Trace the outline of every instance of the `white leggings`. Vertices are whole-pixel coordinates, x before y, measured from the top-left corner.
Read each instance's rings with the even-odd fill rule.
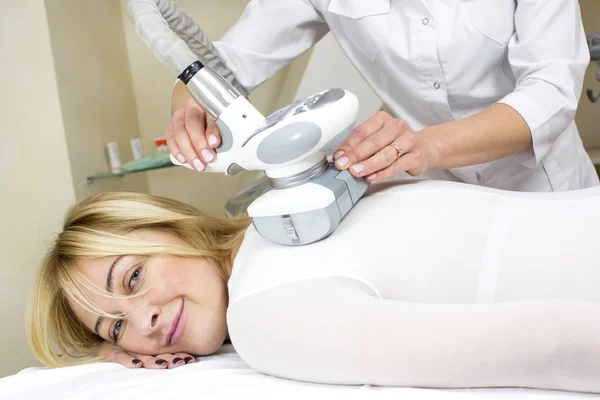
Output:
[[[507,268],[511,275],[502,274],[503,292],[494,294],[500,301],[475,301],[471,304],[441,303],[377,298],[364,284],[348,278],[328,277],[302,280],[259,291],[233,301],[228,312],[228,327],[233,344],[240,355],[250,366],[261,372],[286,378],[321,383],[451,388],[474,387],[524,387],[592,392],[600,392],[600,280],[600,250],[591,251],[590,247],[600,240],[595,230],[600,228],[600,187],[570,192],[546,194],[529,193],[510,195],[510,206],[517,208],[521,228],[510,237],[521,236],[530,243],[517,243],[506,251],[515,251],[534,265],[534,269]],[[468,224],[441,225],[436,229],[447,229],[447,235],[459,235],[466,240],[479,233],[469,231]],[[446,207],[436,211],[440,220],[455,215],[456,209]],[[469,270],[456,265],[457,274],[468,274]],[[466,196],[464,200],[477,202],[481,197]],[[485,300],[487,293],[481,290],[477,297]],[[422,192],[423,201],[431,197],[431,193]],[[458,276],[471,281],[482,277]],[[488,240],[486,246],[494,246],[494,240]],[[418,257],[405,251],[404,257]],[[527,292],[522,288],[527,281]],[[537,274],[533,281],[532,270]]]

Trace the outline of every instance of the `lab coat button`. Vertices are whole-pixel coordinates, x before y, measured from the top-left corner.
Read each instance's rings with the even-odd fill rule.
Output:
[[[437,82],[435,82],[434,85],[433,85],[435,89],[440,89],[441,85]]]
[[[429,20],[428,18],[424,18],[422,21],[423,25],[427,25],[429,24]]]

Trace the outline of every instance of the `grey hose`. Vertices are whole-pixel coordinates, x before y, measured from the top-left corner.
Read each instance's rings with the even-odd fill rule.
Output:
[[[587,39],[590,50],[591,60],[594,61],[600,61],[600,32],[596,32],[598,33],[591,34],[587,36]]]
[[[247,91],[237,80],[234,74],[220,57],[214,45],[187,14],[170,0],[128,0],[128,14],[135,26],[135,31],[148,47],[159,61],[168,67],[175,76],[179,76],[189,65],[198,60],[218,73],[236,88],[242,95],[247,96]],[[175,36],[174,31],[179,37]]]

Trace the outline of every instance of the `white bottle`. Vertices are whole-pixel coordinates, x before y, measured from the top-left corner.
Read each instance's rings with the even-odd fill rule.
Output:
[[[141,140],[138,138],[133,138],[130,140],[133,157],[134,160],[138,160],[142,158],[143,158],[143,153]]]
[[[109,142],[107,145],[107,152],[111,173],[117,174],[122,172],[121,167],[121,160],[117,142]]]

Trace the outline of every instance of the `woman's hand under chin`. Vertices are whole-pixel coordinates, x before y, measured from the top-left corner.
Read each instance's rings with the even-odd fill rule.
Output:
[[[129,352],[109,342],[104,342],[99,351],[99,356],[106,362],[114,362],[119,363],[129,368],[167,369],[171,369],[195,362],[195,358],[191,355],[186,353],[178,353],[172,354],[168,353],[160,354],[155,356]]]

